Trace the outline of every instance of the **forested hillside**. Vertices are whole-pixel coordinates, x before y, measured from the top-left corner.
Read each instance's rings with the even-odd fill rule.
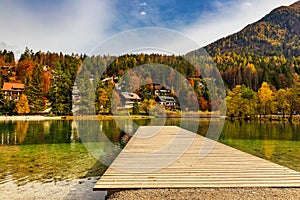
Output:
[[[257,22],[249,25],[239,32],[221,39],[205,47],[205,48],[210,55],[222,54],[227,52],[246,53],[252,53],[263,56],[283,56],[287,58],[300,57],[300,1],[299,1],[290,6],[285,6],[277,8]]]
[[[300,62],[300,42],[299,38],[300,32],[300,1],[299,1],[290,6],[285,6],[277,8],[260,20],[247,26],[242,30],[234,34],[221,39],[205,47],[206,51],[212,56],[218,67],[227,86],[231,89],[238,85],[244,84],[257,92],[259,86],[264,81],[268,82],[277,89],[290,87],[293,81],[293,74],[300,72],[299,66]],[[201,51],[196,49],[195,51],[188,53],[189,56],[198,56]]]
[[[4,82],[15,83],[20,83],[25,85],[23,93],[26,97],[30,110],[19,114],[39,113],[50,107],[52,108],[52,113],[58,115],[66,115],[71,114],[72,104],[72,88],[77,72],[82,60],[79,56],[71,55],[73,56],[54,53],[33,52],[27,48],[20,58],[15,64],[14,53],[6,50],[0,52],[1,73],[0,74],[0,87],[2,88]],[[5,114],[17,114],[18,101],[5,99],[4,93],[1,89],[0,97],[1,101],[0,113]],[[20,102],[25,99],[21,97]]]

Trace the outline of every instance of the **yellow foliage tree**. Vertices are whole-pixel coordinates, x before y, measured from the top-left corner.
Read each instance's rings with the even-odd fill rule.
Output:
[[[19,115],[26,114],[30,112],[29,104],[28,103],[27,96],[24,94],[23,93],[20,97],[19,101],[17,102],[15,110]]]
[[[101,109],[107,108],[107,105],[109,101],[109,97],[107,91],[103,88],[99,88],[98,91],[99,95],[98,99],[100,108]]]
[[[268,83],[264,82],[263,82],[261,87],[258,92],[259,99],[264,109],[264,115],[266,115],[266,110],[267,104],[271,102],[273,93],[271,89],[270,90],[270,85]]]
[[[284,89],[279,89],[275,95],[274,98],[274,105],[276,110],[274,111],[279,112],[283,113],[282,114],[282,118],[284,118],[285,114],[286,113],[290,111],[290,106],[291,106],[289,102],[287,94],[288,94],[288,90]]]

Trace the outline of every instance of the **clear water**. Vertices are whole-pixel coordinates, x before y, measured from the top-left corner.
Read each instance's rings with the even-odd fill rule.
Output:
[[[81,142],[75,123],[73,121],[59,120],[51,121],[34,121],[0,122],[0,192],[3,184],[13,183],[17,187],[21,187],[32,182],[37,182],[43,184],[52,183],[56,183],[81,179],[93,180],[97,178],[104,172],[107,167],[89,154],[85,144]],[[234,122],[226,121],[221,135],[219,141],[246,152],[267,159],[295,170],[300,171],[300,124],[294,124],[274,122]],[[99,123],[102,130],[110,142],[121,148],[122,148],[131,137],[125,131],[120,129],[118,124],[113,120],[104,120],[98,122],[86,121],[86,127],[92,127],[88,123]],[[123,121],[129,131],[134,131],[137,127],[136,125],[147,125],[154,122],[146,119],[141,120],[134,120],[134,124],[129,121]],[[191,119],[189,122],[182,124],[180,119],[168,119],[164,125],[174,125],[181,126],[188,129],[190,123],[196,123]],[[201,120],[199,124],[198,133],[205,136],[208,127],[210,123],[208,120]],[[113,159],[117,154],[108,149],[105,142],[101,146],[107,159]],[[157,120],[154,124],[160,124],[161,120]]]

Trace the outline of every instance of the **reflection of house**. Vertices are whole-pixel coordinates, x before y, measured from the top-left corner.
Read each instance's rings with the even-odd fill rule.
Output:
[[[135,93],[127,92],[122,92],[120,96],[121,97],[121,101],[123,104],[125,108],[133,108],[133,106],[136,101],[138,102],[142,99]]]
[[[24,84],[18,83],[4,82],[3,85],[2,91],[4,92],[4,96],[6,100],[19,100],[19,99],[21,95],[24,90]]]
[[[158,103],[167,107],[175,107],[177,104],[175,99],[173,98],[175,97],[165,96],[157,96],[156,98],[156,102],[158,102]]]
[[[157,96],[161,96],[170,95],[171,93],[171,88],[169,86],[157,84],[158,85],[154,85],[154,95]]]

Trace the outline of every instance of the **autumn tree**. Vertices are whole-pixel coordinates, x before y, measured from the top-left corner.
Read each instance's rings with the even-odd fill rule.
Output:
[[[281,89],[276,92],[276,93],[273,100],[274,102],[275,111],[277,112],[281,112],[282,113],[282,117],[284,120],[285,113],[289,112],[290,110],[290,103],[288,99],[290,94],[288,93],[290,93],[289,89]]]
[[[228,115],[232,118],[231,119],[236,116],[240,116],[238,117],[241,118],[245,109],[245,105],[243,102],[242,94],[241,90],[241,86],[239,85],[237,85],[233,90],[228,92],[228,94],[226,98],[227,114]]]
[[[144,99],[141,104],[140,106],[141,110],[145,112],[147,114],[149,114],[149,112],[153,105],[156,104],[155,100],[151,99],[147,100],[149,99]]]
[[[48,72],[48,71],[44,69],[44,71],[42,76],[43,84],[42,82],[43,90],[42,88],[43,94],[48,94],[49,90],[50,90],[51,78],[50,72]]]
[[[33,51],[26,48],[24,53],[22,53],[19,60],[17,64],[16,71],[16,75],[19,81],[20,79],[22,83],[29,84],[26,82],[29,82],[33,73],[33,71],[35,67],[35,63],[33,59]]]
[[[295,82],[293,87],[288,89],[287,90],[286,95],[286,99],[289,105],[289,121],[292,121],[292,117],[295,112],[300,112],[300,79],[297,74],[296,76],[295,74]]]
[[[20,115],[29,113],[30,111],[29,105],[28,103],[27,96],[24,94],[23,93],[20,97],[19,101],[16,103],[15,112],[16,112]]]
[[[98,107],[99,111],[100,111],[106,108],[107,108],[108,103],[109,101],[109,97],[107,91],[103,88],[99,87],[101,88],[98,88],[97,93],[96,93],[98,97],[98,103],[99,109]]]
[[[199,101],[199,104],[200,110],[204,111],[208,110],[208,103],[204,97],[200,97],[198,101]]]
[[[267,108],[270,108],[270,106],[272,99],[273,92],[272,91],[269,84],[265,82],[263,82],[261,87],[258,91],[258,94],[260,102],[262,105],[264,115],[268,114],[267,113]]]

